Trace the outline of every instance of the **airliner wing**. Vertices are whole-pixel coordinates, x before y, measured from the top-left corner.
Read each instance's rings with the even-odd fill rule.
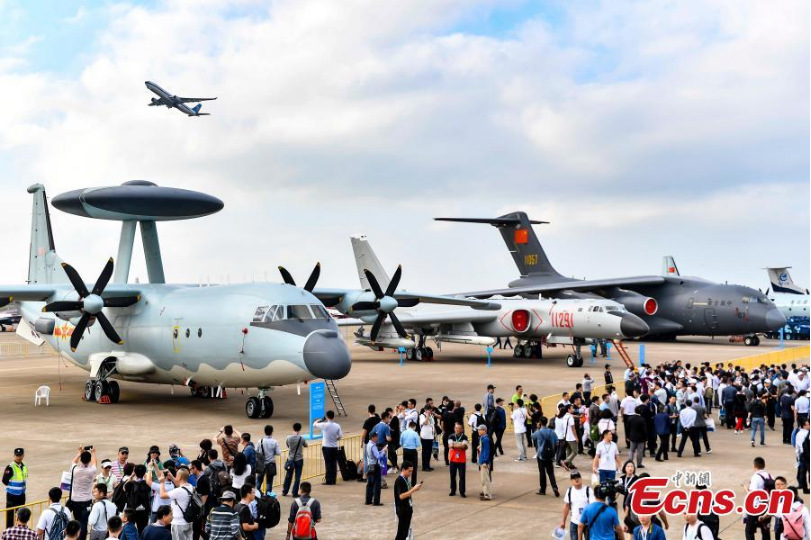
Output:
[[[520,295],[534,295],[548,293],[555,293],[567,290],[582,292],[594,292],[611,287],[631,288],[635,286],[658,285],[666,282],[666,278],[662,276],[642,276],[627,278],[615,278],[596,280],[580,280],[541,284],[509,288],[461,293],[458,295],[476,298],[487,298],[498,295],[508,297]]]
[[[178,100],[182,103],[198,102],[205,101],[214,100],[218,99],[216,97],[212,98],[193,98],[179,97]]]

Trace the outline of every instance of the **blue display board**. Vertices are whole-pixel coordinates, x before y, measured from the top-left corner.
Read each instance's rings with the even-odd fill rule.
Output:
[[[323,436],[320,433],[316,435],[314,432],[313,423],[325,417],[325,382],[314,382],[309,384],[310,398],[310,422],[309,439],[319,439]]]

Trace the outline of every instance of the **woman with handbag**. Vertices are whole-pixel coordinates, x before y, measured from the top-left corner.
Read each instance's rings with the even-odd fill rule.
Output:
[[[299,487],[303,469],[304,457],[304,453],[303,449],[308,446],[307,442],[300,434],[302,426],[297,422],[292,425],[294,433],[290,435],[286,438],[286,445],[288,449],[288,456],[284,463],[285,475],[283,486],[282,495],[287,496],[290,489],[292,480],[292,497],[299,497]]]

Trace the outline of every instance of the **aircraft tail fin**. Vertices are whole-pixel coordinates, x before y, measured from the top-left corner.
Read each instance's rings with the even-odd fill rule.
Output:
[[[192,114],[189,116],[203,116],[210,115],[210,113],[200,113],[201,107],[202,109],[202,104],[198,103],[197,105],[191,108]]]
[[[514,212],[497,218],[435,218],[436,221],[442,221],[490,224],[498,229],[519,270],[521,277],[525,277],[529,275],[557,280],[564,277],[553,268],[532,227],[533,224],[545,224],[549,222],[530,220],[525,212]]]
[[[789,267],[771,267],[766,268],[772,290],[777,293],[802,294],[808,294],[808,291],[800,286],[794,284],[789,271]]]
[[[70,282],[61,265],[62,261],[56,253],[51,226],[46,192],[44,186],[40,184],[34,184],[27,189],[33,196],[33,201],[29,263],[28,282],[32,284],[65,283]]]
[[[372,273],[379,283],[381,288],[385,290],[389,286],[390,279],[369,243],[366,235],[357,235],[350,238],[356,262],[361,287],[366,290],[370,290],[371,288],[363,270],[368,270]]]
[[[662,276],[680,276],[680,273],[673,257],[671,256],[663,256],[662,271]]]

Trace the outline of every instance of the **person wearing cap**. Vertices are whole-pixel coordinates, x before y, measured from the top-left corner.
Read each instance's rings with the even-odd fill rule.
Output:
[[[205,531],[208,536],[209,540],[237,540],[240,533],[240,522],[239,515],[234,511],[234,507],[236,500],[236,495],[231,490],[225,490],[219,500],[221,505],[215,507],[209,514],[205,526]]]
[[[487,425],[481,424],[476,427],[478,433],[479,443],[480,446],[477,461],[479,467],[481,484],[481,492],[480,496],[481,500],[492,500],[492,478],[491,473],[492,443],[491,439],[487,434]]]
[[[482,413],[489,426],[492,423],[493,415],[495,412],[495,397],[494,395],[495,387],[493,384],[489,384],[481,404],[482,408]]]
[[[109,459],[106,459],[101,462],[101,473],[98,474],[95,479],[95,484],[104,483],[107,487],[107,492],[111,494],[118,481],[112,473],[111,475],[112,463]]]
[[[595,501],[594,490],[588,485],[583,485],[581,473],[577,470],[572,470],[570,474],[571,485],[564,494],[563,499],[564,504],[563,509],[563,514],[560,528],[565,529],[568,517],[569,521],[570,538],[573,540],[578,540],[578,528],[582,516],[586,507]]]
[[[157,445],[152,445],[149,450],[144,464],[151,473],[152,479],[153,481],[157,481],[164,468],[163,464],[160,460],[161,451]]]
[[[173,443],[169,447],[169,454],[172,459],[175,463],[178,468],[182,465],[189,466],[189,459],[184,456],[180,448],[177,444]]]
[[[6,508],[12,508],[18,506],[24,505],[26,501],[26,488],[28,476],[28,470],[27,466],[24,462],[24,448],[16,448],[13,453],[13,461],[5,468],[2,479],[3,484],[6,486]],[[14,524],[14,511],[6,511],[6,527],[11,528]]]
[[[129,453],[128,447],[123,446],[118,449],[117,459],[111,463],[111,474],[116,478],[116,482],[121,482],[125,474],[124,469],[127,464]]]

